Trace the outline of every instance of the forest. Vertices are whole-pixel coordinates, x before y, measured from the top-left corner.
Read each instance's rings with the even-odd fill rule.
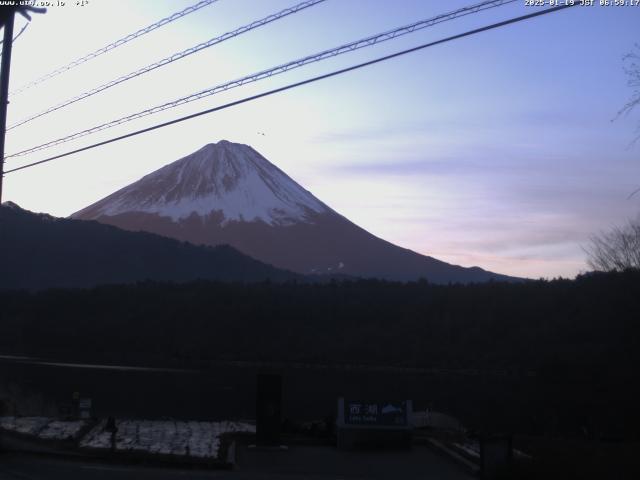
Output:
[[[574,280],[531,281],[523,283],[495,283],[440,286],[423,281],[404,284],[370,280],[332,281],[325,284],[297,283],[249,283],[195,282],[183,284],[147,282],[82,289],[54,289],[40,292],[0,291],[0,347],[3,352],[106,361],[112,360],[185,366],[202,365],[211,360],[267,360],[454,368],[507,369],[514,371],[550,371],[583,376],[587,372],[626,371],[638,362],[640,330],[640,271],[583,275]]]
[[[397,368],[399,373],[424,371],[424,381],[440,386],[434,395],[471,425],[487,423],[533,433],[560,431],[570,435],[594,435],[636,439],[640,430],[640,415],[636,408],[640,398],[636,369],[640,359],[640,272],[632,270],[615,273],[591,273],[572,280],[562,279],[507,283],[436,285],[423,281],[404,284],[370,280],[333,280],[323,284],[292,282],[230,283],[202,281],[183,284],[148,282],[81,289],[53,289],[39,292],[0,291],[0,353],[66,361],[189,368],[205,372],[238,361],[322,365],[332,368],[374,367]],[[323,378],[327,389],[333,388],[330,375]]]

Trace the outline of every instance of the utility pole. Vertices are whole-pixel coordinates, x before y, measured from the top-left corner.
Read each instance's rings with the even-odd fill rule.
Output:
[[[4,24],[4,40],[2,46],[2,55],[0,77],[0,205],[2,202],[2,191],[4,172],[5,141],[6,131],[6,126],[8,99],[8,93],[13,36],[15,11],[10,11]]]
[[[10,69],[15,15],[17,13],[23,16],[27,21],[31,21],[30,13],[42,14],[47,12],[46,8],[39,8],[28,5],[23,5],[16,0],[2,2],[10,4],[0,6],[0,24],[4,30],[2,49],[2,54],[0,76],[0,205],[2,202],[5,150],[6,124],[9,88]]]

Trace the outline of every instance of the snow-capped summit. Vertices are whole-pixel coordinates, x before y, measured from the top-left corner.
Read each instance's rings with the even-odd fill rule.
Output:
[[[130,230],[142,230],[194,243],[214,246],[228,244],[257,259],[278,267],[305,274],[338,274],[399,280],[413,280],[424,278],[437,283],[481,281],[507,278],[478,268],[465,268],[449,264],[394,245],[374,236],[331,209],[249,146],[223,141],[211,144],[150,174],[73,215],[77,219],[96,220]]]
[[[213,213],[218,214],[223,225],[231,221],[262,221],[270,225],[288,225],[297,221],[308,222],[311,214],[320,214],[330,209],[252,148],[246,145],[223,140],[217,143],[208,144],[197,151],[148,175],[73,216],[80,217],[114,216],[128,212],[143,212],[171,218],[174,222],[195,215],[205,217]]]

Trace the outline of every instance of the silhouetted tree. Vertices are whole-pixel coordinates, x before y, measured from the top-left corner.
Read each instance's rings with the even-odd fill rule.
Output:
[[[592,269],[600,271],[623,271],[629,269],[640,269],[640,215],[636,220],[630,221],[625,225],[621,227],[615,227],[609,231],[598,234],[591,237],[590,243],[585,249],[588,256],[588,264]]]

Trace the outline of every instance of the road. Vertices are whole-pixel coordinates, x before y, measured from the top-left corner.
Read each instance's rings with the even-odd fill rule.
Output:
[[[146,480],[168,480],[189,478],[195,480],[236,478],[240,480],[245,479],[233,475],[233,472],[225,471],[215,471],[168,469],[124,465],[106,464],[20,454],[1,454],[0,459],[0,480],[102,480],[112,479],[117,480],[133,479]]]
[[[418,446],[407,452],[341,452],[329,447],[293,447],[286,451],[255,451],[244,448],[238,452],[238,464],[234,470],[214,470],[210,471],[108,464],[11,453],[0,454],[0,480],[112,480],[167,480],[182,479],[205,480],[209,479],[232,480],[281,480],[304,479],[318,480],[361,479],[395,479],[400,477],[404,480],[418,479],[451,480],[470,480],[474,478],[459,467],[425,447]]]

